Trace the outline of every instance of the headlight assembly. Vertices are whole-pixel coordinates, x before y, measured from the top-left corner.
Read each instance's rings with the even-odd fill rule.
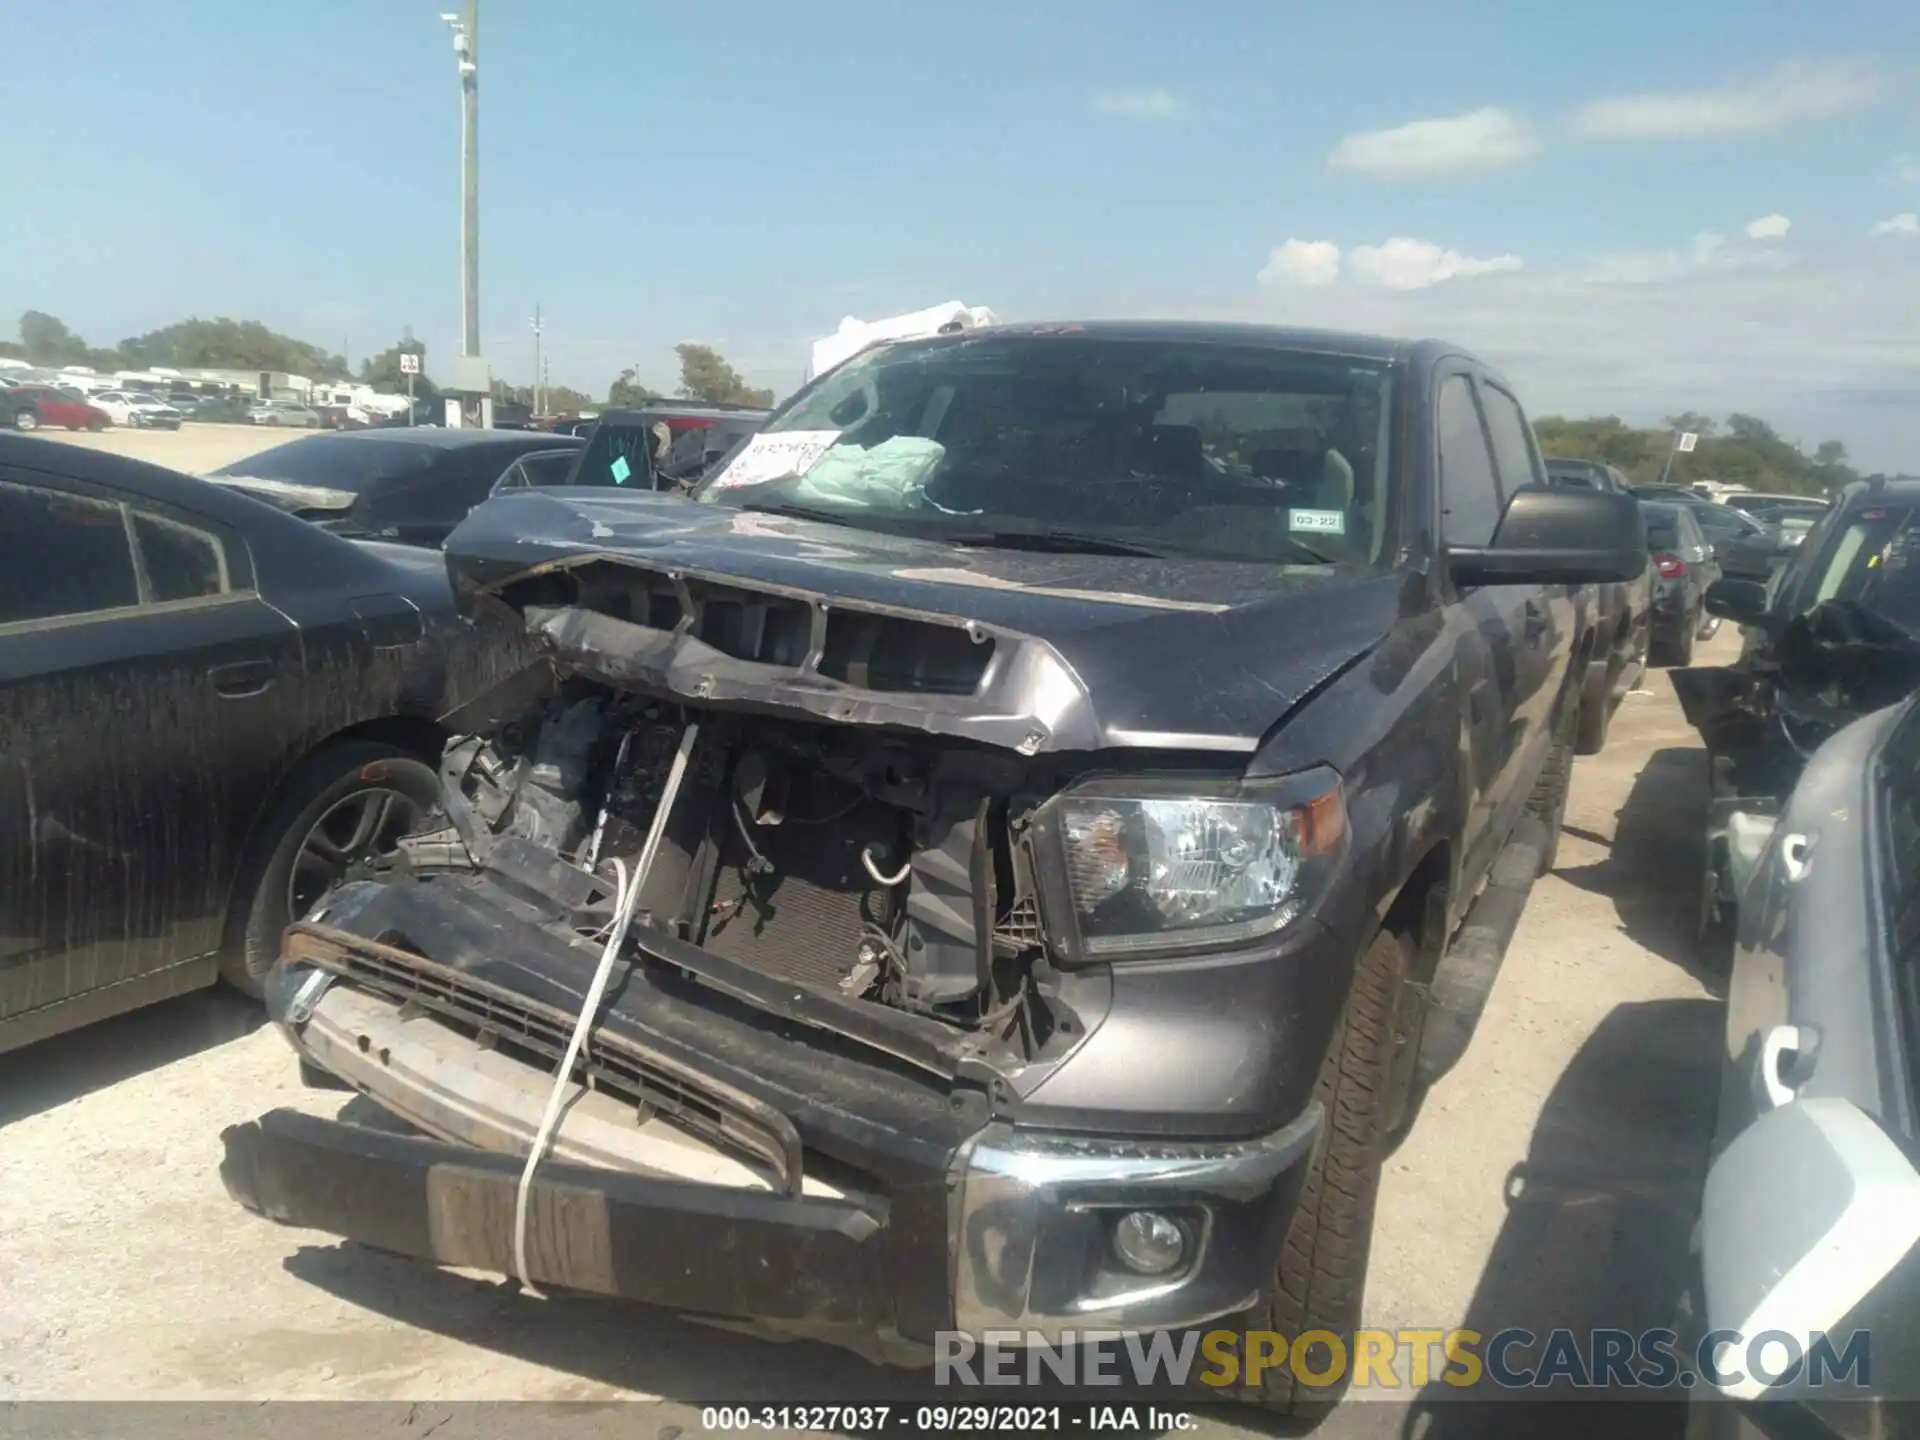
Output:
[[[1097,960],[1213,948],[1252,940],[1284,928],[1314,903],[1321,882],[1345,848],[1347,826],[1338,777],[1326,769],[1274,781],[1218,782],[1173,778],[1101,779],[1055,796],[1035,814],[1034,829],[1046,928],[1057,954],[1064,960]]]

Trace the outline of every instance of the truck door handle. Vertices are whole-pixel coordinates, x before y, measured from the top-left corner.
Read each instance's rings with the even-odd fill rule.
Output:
[[[213,667],[206,673],[216,693],[224,698],[249,698],[263,693],[270,688],[274,678],[272,665],[268,661],[257,660],[237,662]]]

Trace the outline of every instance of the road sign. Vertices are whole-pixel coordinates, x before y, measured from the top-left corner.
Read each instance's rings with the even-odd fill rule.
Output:
[[[419,355],[411,353],[402,353],[399,358],[400,371],[404,374],[411,375],[418,374],[420,369]]]
[[[1676,448],[1679,453],[1689,453],[1694,450],[1698,439],[1698,434],[1694,432],[1683,432],[1679,435]]]

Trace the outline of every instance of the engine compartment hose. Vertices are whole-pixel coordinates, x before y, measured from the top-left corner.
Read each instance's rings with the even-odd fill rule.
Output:
[[[904,863],[895,874],[889,876],[882,872],[873,857],[871,844],[861,850],[861,859],[863,866],[872,879],[878,884],[889,887],[894,887],[903,883],[909,878],[911,871],[911,860]]]
[[[615,961],[625,944],[637,899],[660,845],[698,733],[698,725],[690,722],[684,731],[631,879],[622,875],[623,884],[610,934],[593,976],[524,1165],[516,1191],[513,1245],[516,1278],[527,1292],[538,1298],[545,1298],[529,1278],[526,1245],[531,1186],[562,1114],[574,1070],[605,995]]]

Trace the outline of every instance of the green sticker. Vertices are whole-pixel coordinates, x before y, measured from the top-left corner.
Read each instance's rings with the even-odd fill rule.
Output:
[[[612,475],[616,484],[624,484],[631,474],[631,467],[627,459],[623,456],[615,458],[610,467]]]

